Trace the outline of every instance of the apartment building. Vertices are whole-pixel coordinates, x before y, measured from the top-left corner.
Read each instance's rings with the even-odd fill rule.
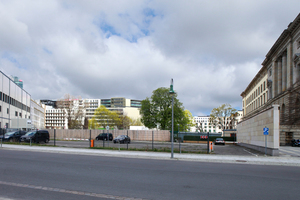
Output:
[[[221,126],[216,125],[216,123],[211,121],[210,118],[210,116],[198,116],[194,117],[194,123],[196,124],[196,128],[192,130],[196,131],[196,130],[200,132],[220,133],[223,133],[223,130]],[[242,110],[239,110],[234,118],[229,118],[225,121],[227,121],[227,129],[236,129],[237,123],[242,120],[243,112]]]

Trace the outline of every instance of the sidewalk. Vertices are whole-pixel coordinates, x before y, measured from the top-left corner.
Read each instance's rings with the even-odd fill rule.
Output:
[[[123,151],[113,150],[90,149],[80,148],[51,147],[43,146],[36,146],[18,145],[2,144],[2,149],[0,146],[0,150],[9,150],[32,151],[54,153],[75,154],[82,155],[105,156],[124,157],[133,158],[156,159],[170,160],[187,161],[207,162],[226,163],[250,164],[267,165],[295,166],[300,166],[300,157],[282,157],[260,156],[243,156],[225,155],[203,154],[185,154],[174,153],[171,160],[171,153],[154,152],[134,151],[129,151],[121,150]]]

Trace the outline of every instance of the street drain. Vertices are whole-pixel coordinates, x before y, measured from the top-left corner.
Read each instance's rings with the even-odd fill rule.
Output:
[[[248,162],[245,160],[236,160],[236,162]]]

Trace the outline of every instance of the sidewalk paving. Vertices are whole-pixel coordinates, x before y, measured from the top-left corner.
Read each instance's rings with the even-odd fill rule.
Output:
[[[81,155],[106,156],[123,157],[133,158],[156,159],[170,160],[187,161],[209,162],[226,163],[251,164],[264,165],[270,165],[293,166],[300,166],[300,157],[284,157],[262,156],[245,156],[225,155],[203,154],[193,154],[181,153],[183,154],[175,153],[173,154],[173,158],[171,158],[171,153],[155,152],[136,151],[132,151],[120,150],[122,151],[114,150],[91,149],[85,148],[74,148],[58,147],[36,146],[20,145],[2,144],[2,147],[0,147],[0,150],[9,150],[32,151],[54,153],[76,154]]]

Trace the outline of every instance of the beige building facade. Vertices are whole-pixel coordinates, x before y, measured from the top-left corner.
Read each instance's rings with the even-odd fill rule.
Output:
[[[278,141],[280,145],[289,145],[292,139],[300,139],[300,60],[300,13],[288,26],[282,33],[275,43],[268,52],[260,70],[241,95],[243,99],[243,110],[244,116],[243,121],[246,122],[268,110],[275,105],[279,105],[279,130]]]

